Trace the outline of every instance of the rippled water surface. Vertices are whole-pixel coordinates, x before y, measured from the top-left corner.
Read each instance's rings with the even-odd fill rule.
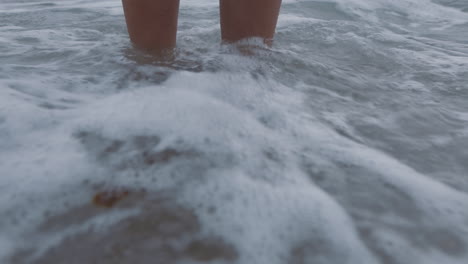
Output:
[[[134,50],[128,40],[120,0],[0,0],[0,263],[156,263],[327,264],[415,264],[468,264],[468,0],[284,0],[275,47],[244,50],[219,44],[218,2],[214,0],[182,0],[177,53],[173,62],[163,62]]]

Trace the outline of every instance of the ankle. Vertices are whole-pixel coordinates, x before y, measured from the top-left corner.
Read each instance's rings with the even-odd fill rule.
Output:
[[[281,4],[281,0],[220,0],[221,25],[222,37],[223,41],[228,42],[235,42],[245,38],[258,37],[263,38],[266,44],[271,45],[274,36],[280,8]]]

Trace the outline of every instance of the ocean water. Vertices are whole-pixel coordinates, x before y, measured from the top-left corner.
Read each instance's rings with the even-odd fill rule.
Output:
[[[198,264],[202,263],[279,264],[468,264],[468,0],[285,0],[273,48],[252,48],[221,45],[217,0],[182,0],[176,56],[173,61],[159,61],[132,48],[128,39],[120,0],[0,0],[0,263],[123,263]]]

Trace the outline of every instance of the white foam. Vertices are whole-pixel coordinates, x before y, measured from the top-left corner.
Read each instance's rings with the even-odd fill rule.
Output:
[[[5,48],[0,85],[0,215],[0,258],[31,245],[30,237],[52,241],[36,245],[36,257],[47,256],[47,248],[63,245],[62,241],[95,227],[99,228],[136,215],[139,209],[90,217],[75,226],[63,221],[63,230],[52,232],[40,230],[39,226],[51,217],[68,213],[78,206],[89,204],[94,192],[85,182],[125,187],[131,190],[142,188],[157,194],[171,192],[175,203],[192,212],[200,222],[200,235],[219,237],[238,253],[237,263],[385,263],[382,258],[401,263],[465,263],[467,259],[468,235],[468,195],[411,166],[411,162],[383,150],[349,121],[350,116],[360,120],[372,120],[373,127],[390,130],[399,136],[402,131],[384,123],[395,118],[394,109],[408,110],[405,99],[412,96],[408,91],[446,102],[447,98],[434,91],[433,86],[446,85],[440,77],[461,82],[467,55],[462,44],[448,41],[443,45],[435,40],[411,35],[419,29],[392,30],[384,27],[386,20],[379,15],[383,10],[408,16],[410,21],[423,25],[444,26],[468,22],[466,13],[424,0],[383,1],[332,1],[355,20],[336,23],[295,13],[291,7],[304,1],[285,0],[278,36],[280,44],[269,51],[256,51],[253,57],[241,56],[235,48],[211,43],[213,35],[218,33],[217,1],[202,0],[181,1],[183,14],[206,14],[203,23],[190,22],[181,33],[181,54],[199,59],[203,73],[192,73],[155,64],[142,65],[123,55],[128,45],[120,3],[115,1],[81,1],[69,0],[36,11],[84,8],[79,12],[97,11],[104,16],[99,25],[80,28],[82,20],[63,29],[8,25],[0,27],[2,43],[12,43]],[[144,150],[128,147],[102,158],[99,151],[115,141],[128,143],[141,136],[156,137]],[[24,52],[46,51],[55,50],[72,52],[71,56],[38,59],[36,69],[23,56]],[[156,164],[141,165],[142,151],[159,153],[169,149],[178,154]],[[333,35],[334,40],[321,42],[320,38],[302,43],[290,43],[289,38],[296,34],[309,37],[311,27],[320,33]],[[466,126],[461,125],[429,142],[448,145],[453,142],[452,132],[462,139],[468,134]],[[20,15],[31,8],[26,4],[10,3],[0,7],[2,13]],[[454,106],[449,113],[457,120],[466,121],[468,116],[464,108]],[[152,75],[160,73],[162,67],[170,78],[161,84],[153,84]],[[395,108],[389,107],[372,93],[385,93],[385,100],[393,103]],[[368,59],[371,68],[383,67],[386,73],[358,68],[366,65]],[[412,76],[422,73],[433,74],[437,81]],[[17,37],[37,40],[36,46],[21,42]],[[381,87],[386,78],[393,80],[394,87]],[[83,138],[90,135],[98,138],[87,143]],[[463,178],[444,166],[441,170]],[[385,68],[386,64],[398,65],[401,69]],[[448,246],[439,241],[438,237],[447,238]],[[46,102],[59,108],[45,107]],[[203,47],[190,47],[200,42]]]

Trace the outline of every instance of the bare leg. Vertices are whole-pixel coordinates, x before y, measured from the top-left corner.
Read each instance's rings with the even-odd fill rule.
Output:
[[[152,51],[162,51],[166,49],[174,48],[176,44],[176,39],[178,16],[179,0],[122,0],[127,26],[131,41],[139,48]]]
[[[264,39],[265,43],[271,45],[275,32],[281,4],[282,0],[220,0],[221,23],[222,39],[227,42],[235,42],[239,40],[251,37],[260,37]]]

